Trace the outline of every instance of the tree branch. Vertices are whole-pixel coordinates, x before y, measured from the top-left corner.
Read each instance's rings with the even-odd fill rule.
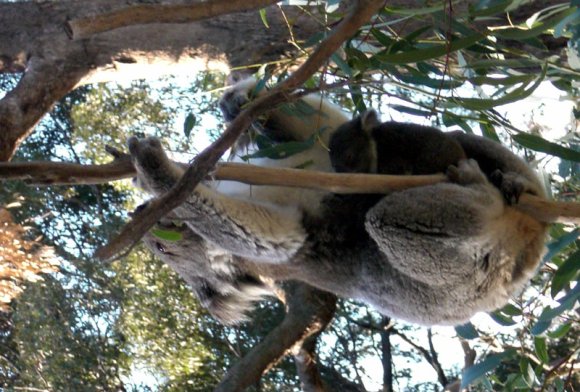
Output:
[[[419,345],[409,338],[404,334],[397,330],[393,328],[392,333],[397,335],[403,340],[414,348],[421,353],[424,358],[431,366],[436,372],[438,377],[438,380],[444,388],[448,383],[447,378],[444,373],[442,368],[436,356],[433,355],[434,351],[434,348],[432,352]],[[432,343],[430,340],[429,345],[432,350]],[[431,339],[431,335],[429,333],[428,338]]]
[[[295,364],[297,371],[297,373],[301,381],[301,387],[304,392],[324,392],[326,389],[322,380],[316,359],[316,346],[318,338],[323,329],[321,331],[308,337],[298,348],[294,354]]]
[[[283,321],[271,331],[261,343],[256,346],[230,369],[220,384],[216,387],[215,392],[230,392],[241,391],[258,381],[263,374],[278,362],[295,345],[301,345],[307,338],[316,334],[323,330],[331,320],[334,314],[336,306],[336,296],[316,289],[302,283],[289,283],[283,288],[286,295],[287,314]]]
[[[362,174],[342,174],[283,168],[270,168],[238,163],[219,163],[211,174],[211,179],[236,181],[254,185],[268,185],[297,187],[349,194],[384,193],[420,186],[432,185],[447,180],[443,174],[415,176]],[[56,162],[23,162],[0,163],[0,180],[22,180],[34,185],[66,185],[95,184],[133,177],[137,175],[128,155],[122,153],[112,162],[105,165],[84,165]],[[580,203],[552,201],[543,199],[532,195],[524,194],[514,207],[540,221],[550,223],[556,222],[580,224]]]
[[[0,161],[9,161],[20,144],[28,135],[43,115],[49,111],[56,102],[72,90],[86,72],[81,69],[76,69],[60,64],[55,64],[44,61],[34,56],[28,61],[26,70],[16,87],[7,93],[0,101]],[[62,64],[67,64],[67,59],[62,59]]]
[[[374,15],[383,4],[384,0],[359,0],[352,9],[350,13],[318,47],[310,57],[293,75],[258,99],[253,102],[232,121],[220,138],[213,143],[196,157],[182,177],[171,190],[162,196],[151,201],[146,208],[140,211],[123,229],[120,234],[105,246],[99,249],[95,254],[98,258],[106,260],[110,259],[131,247],[163,216],[185,201],[199,183],[211,170],[225,152],[237,139],[242,132],[249,127],[256,116],[287,100],[291,89],[297,87],[303,83],[339,48],[343,41],[355,34],[359,27]]]
[[[188,23],[226,14],[262,8],[276,3],[279,0],[213,0],[202,2],[191,2],[187,4],[139,4],[96,15],[70,20],[66,25],[67,34],[74,40],[84,39],[96,34],[128,26],[156,23]]]

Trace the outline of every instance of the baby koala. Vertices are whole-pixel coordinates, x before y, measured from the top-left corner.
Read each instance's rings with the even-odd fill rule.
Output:
[[[332,135],[329,146],[331,163],[335,171],[350,173],[372,173],[400,175],[444,173],[450,165],[457,165],[459,161],[466,158],[465,152],[459,143],[447,134],[436,128],[407,123],[391,122],[381,123],[375,110],[369,110],[352,120],[341,125]]]

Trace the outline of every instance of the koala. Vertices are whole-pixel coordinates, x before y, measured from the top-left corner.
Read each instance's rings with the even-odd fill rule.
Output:
[[[149,237],[144,242],[191,283],[199,297],[219,315],[224,306],[223,318],[230,322],[242,317],[266,280],[280,281],[296,280],[343,297],[363,301],[388,316],[425,325],[452,325],[464,323],[477,312],[494,310],[504,305],[512,295],[522,289],[535,271],[543,252],[547,226],[509,206],[504,196],[511,189],[515,197],[521,190],[543,196],[542,188],[531,169],[521,160],[499,144],[473,135],[449,133],[449,137],[461,146],[467,159],[461,159],[447,170],[449,182],[378,195],[340,195],[317,191],[279,187],[254,187],[226,181],[200,184],[189,198],[171,213],[182,225],[183,240],[172,243]],[[299,118],[280,108],[274,109],[261,125],[262,130],[283,140],[305,140],[317,132],[320,140],[310,149],[283,159],[257,158],[250,163],[272,167],[295,167],[308,161],[307,170],[334,171],[326,146],[349,117],[339,109],[317,95],[304,97],[304,103],[314,109]],[[137,171],[139,185],[153,195],[164,194],[180,177],[184,169],[168,158],[157,138],[128,139],[128,147]],[[252,94],[256,81],[248,78],[233,85],[222,97],[220,105],[226,119],[233,119]],[[380,171],[379,164],[388,166],[389,153],[378,149],[385,147],[382,140],[377,144],[376,157],[345,164],[348,171]],[[420,161],[413,161],[399,170],[414,170]],[[425,143],[418,134],[417,144]],[[248,149],[255,149],[250,140]]]
[[[377,113],[372,109],[337,128],[332,134],[329,145],[331,164],[336,172],[363,173],[398,174],[431,174],[439,172],[445,172],[450,165],[457,165],[459,161],[466,158],[465,152],[459,143],[441,130],[431,127],[395,122],[380,123]]]

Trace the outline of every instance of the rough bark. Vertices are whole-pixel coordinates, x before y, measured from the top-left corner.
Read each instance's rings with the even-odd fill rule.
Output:
[[[23,73],[23,77],[15,89],[0,100],[0,161],[9,160],[18,146],[44,114],[61,98],[79,84],[181,73],[190,73],[208,69],[227,71],[230,66],[239,66],[279,59],[290,48],[288,27],[278,6],[267,7],[267,16],[270,26],[267,32],[257,12],[239,12],[191,23],[171,23],[128,26],[99,34],[80,40],[71,40],[66,29],[68,20],[115,10],[127,5],[114,0],[99,0],[90,2],[75,0],[64,0],[56,2],[21,2],[0,4],[0,73]],[[301,40],[320,29],[310,18],[302,17],[297,8],[284,9],[291,20],[298,21],[293,30],[295,37]],[[183,1],[165,0],[163,4],[189,3]]]
[[[334,314],[336,305],[336,297],[331,294],[315,289],[301,283],[292,283],[285,286],[284,290],[286,301],[287,313],[282,323],[272,330],[260,344],[255,347],[230,369],[222,381],[215,390],[215,392],[230,392],[241,391],[252,385],[281,358],[295,346],[300,346],[307,338],[316,334],[323,330],[331,320]]]

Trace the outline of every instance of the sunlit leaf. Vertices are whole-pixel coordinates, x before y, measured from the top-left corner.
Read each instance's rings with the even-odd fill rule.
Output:
[[[544,363],[548,363],[549,361],[549,357],[545,338],[536,336],[534,339],[534,343],[536,354],[540,360]]]
[[[381,54],[375,55],[379,60],[383,62],[395,64],[404,64],[413,63],[439,57],[444,55],[473,45],[484,38],[484,36],[480,34],[474,34],[464,38],[454,40],[449,44],[435,44],[428,47],[414,50],[391,54]]]
[[[461,385],[461,389],[465,388],[473,383],[477,380],[482,377],[488,372],[492,371],[500,365],[503,359],[513,355],[513,351],[509,350],[499,354],[493,354],[488,356],[482,361],[470,367],[463,371]]]
[[[566,335],[571,328],[572,324],[571,323],[567,323],[562,325],[561,325],[553,331],[547,333],[548,336],[553,339],[559,339]]]
[[[194,114],[190,112],[188,114],[185,119],[183,128],[185,137],[189,139],[191,132],[195,125],[197,120]]]
[[[175,231],[155,228],[151,230],[151,233],[158,238],[164,240],[172,242],[176,242],[180,241],[184,238],[183,237],[182,233]]]
[[[400,105],[393,104],[393,105],[388,106],[391,108],[403,113],[405,113],[416,116],[427,117],[431,116],[433,114],[432,112]]]
[[[269,25],[267,19],[266,9],[264,8],[259,10],[260,17],[262,21],[262,22],[266,28],[269,28]]]
[[[472,323],[469,322],[463,325],[455,326],[455,330],[458,335],[463,338],[466,339],[470,340],[479,337],[479,334],[475,328]]]
[[[571,149],[546,140],[539,136],[526,133],[520,133],[513,136],[513,139],[521,145],[532,150],[542,152],[575,162],[580,162],[580,152]]]
[[[455,102],[466,108],[474,110],[487,110],[497,106],[503,105],[521,100],[531,95],[544,79],[546,72],[546,68],[544,67],[543,71],[532,85],[528,87],[525,84],[498,98],[485,99],[473,98],[457,98]]]
[[[516,28],[518,27],[497,30],[493,31],[494,35],[501,38],[508,39],[521,40],[537,36],[543,33],[547,33],[548,30],[554,27],[567,17],[575,13],[576,11],[576,7],[570,7],[558,15],[551,18],[543,22],[539,22],[538,25],[532,28]]]
[[[578,250],[570,256],[558,269],[555,274],[552,280],[551,294],[553,298],[573,279],[577,276],[580,270],[580,250]]]

